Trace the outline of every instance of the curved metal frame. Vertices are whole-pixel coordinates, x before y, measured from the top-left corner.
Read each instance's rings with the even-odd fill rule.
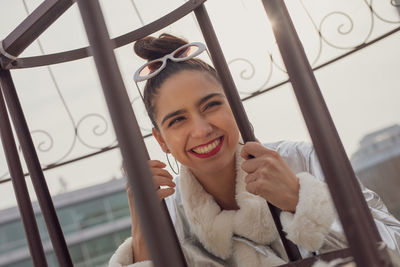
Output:
[[[85,141],[80,135],[80,127],[88,123],[88,118],[101,120],[91,131],[96,136],[107,134],[108,123],[102,114],[93,113],[85,115],[76,122],[64,98],[52,70],[51,65],[47,65],[48,70],[58,95],[72,126],[71,132],[74,133],[70,146],[62,156],[48,163],[42,163],[42,169],[47,170],[55,168],[106,152],[116,148],[114,139],[110,145],[92,146]],[[371,19],[369,27],[369,34],[355,45],[347,52],[316,66],[316,64],[321,55],[323,42],[332,47],[342,50],[350,49],[333,43],[323,33],[325,22],[329,20],[332,16],[338,17],[343,16],[350,25],[346,31],[343,31],[345,24],[340,24],[337,28],[337,33],[343,35],[348,35],[354,28],[354,23],[348,14],[339,11],[331,12],[324,16],[318,26],[303,2],[299,2],[304,10],[319,37],[319,42],[317,56],[312,60],[313,71],[320,69],[367,47],[381,40],[394,34],[400,30],[400,27],[395,28],[386,33],[367,41],[371,34],[374,24],[374,17],[382,22],[392,24],[398,24],[400,21],[391,20],[384,17],[375,10],[372,2],[370,3],[366,0],[364,0],[366,12],[368,12]],[[246,92],[239,92],[244,94],[242,101],[248,100],[288,83],[289,79],[284,80],[266,87],[270,80],[274,67],[287,74],[286,70],[275,62],[273,54],[269,53],[270,60],[269,69],[265,82],[257,89],[251,88],[246,89]],[[54,145],[53,138],[45,129],[35,129],[30,133],[44,137],[37,145],[37,152],[49,153]],[[244,63],[251,68],[249,72],[245,68],[238,77],[244,80],[248,80],[252,78],[255,72],[254,66],[249,60],[242,58],[237,58],[228,62],[229,65],[233,64]],[[77,141],[89,149],[97,149],[97,151],[85,154],[71,159],[65,160],[71,153],[77,144]],[[39,40],[38,44],[41,49],[43,56],[38,56],[25,58],[21,58],[21,60],[37,58],[40,61],[55,54],[45,55]],[[0,173],[0,184],[11,180],[7,172]],[[66,58],[73,51],[85,49],[81,48],[56,54]],[[134,30],[128,33],[113,39],[115,41],[125,36],[133,35]],[[182,6],[173,11],[180,16],[178,11],[184,9]],[[131,105],[135,105],[135,101],[139,98],[134,98]],[[144,134],[143,139],[152,135],[150,134]],[[146,129],[142,128],[144,133],[151,132]],[[102,132],[98,132],[99,127],[102,127]],[[157,21],[163,20],[166,16]],[[170,18],[169,21],[173,20],[175,18]],[[29,11],[25,8],[29,16]],[[135,5],[134,10],[137,12]],[[392,4],[395,9],[397,7]],[[12,64],[8,67],[12,68]],[[29,175],[25,172],[25,176]]]
[[[375,38],[370,41],[358,46],[350,51],[343,54],[313,68],[312,69],[313,72],[317,70],[321,69],[344,58],[348,56],[372,45],[400,31],[400,27],[398,27],[382,35]],[[118,145],[113,145],[111,146],[104,147],[95,152],[90,153],[68,160],[58,163],[54,163],[42,166],[42,170],[45,171],[60,167],[79,161],[83,159],[89,158],[109,151],[118,148]],[[241,98],[242,102],[246,101],[270,91],[278,88],[290,82],[291,80],[287,79],[283,81],[268,87],[257,91],[248,96]],[[0,184],[12,181],[10,176],[6,178],[0,179]],[[148,138],[152,136],[152,134],[147,134],[143,136],[144,139]],[[28,176],[30,173],[24,173],[24,176]]]
[[[61,53],[13,60],[66,10],[72,5],[72,1],[64,0],[46,0],[33,12],[8,36],[1,42],[4,52],[0,55],[1,67],[1,87],[7,100],[8,107],[20,140],[33,180],[43,180],[35,188],[49,231],[54,231],[52,241],[60,266],[73,266],[63,240],[56,214],[52,205],[48,205],[51,200],[22,110],[19,106],[18,100],[8,69],[48,65],[82,58],[93,54],[122,153],[125,162],[139,162],[138,166],[127,164],[128,179],[134,194],[136,206],[153,261],[156,266],[187,266],[171,222],[168,218],[166,206],[160,207],[155,193],[150,171],[146,164],[148,155],[124,87],[113,52],[114,49],[148,35],[176,21],[193,11],[197,18],[208,46],[214,64],[220,76],[225,91],[241,133],[245,141],[256,140],[221,49],[203,4],[205,0],[189,1],[169,14],[139,29],[111,40],[109,38],[98,0],[80,0],[78,3],[91,46]],[[278,28],[274,27],[274,33],[301,109],[311,136],[329,187],[350,245],[350,250],[359,266],[392,266],[385,251],[380,251],[374,246],[380,239],[349,162],[321,94],[312,71],[284,4],[281,0],[262,0],[269,17],[280,22]],[[4,105],[0,105],[2,129],[1,137],[7,151],[6,155],[11,173],[21,181],[22,168],[9,160],[16,150]],[[36,262],[43,261],[43,251],[32,248],[41,246],[40,239],[30,236],[27,229],[27,237],[32,256]],[[299,258],[299,252],[289,243],[285,248],[289,258],[293,261]],[[296,266],[309,266],[310,259],[295,262]],[[353,222],[360,219],[366,222],[355,229]],[[24,210],[26,203],[19,202],[21,212],[32,213],[28,210]],[[162,221],[161,226],[151,220],[155,217]],[[343,250],[334,255],[347,254],[349,250]],[[277,219],[277,212],[273,207],[271,211]],[[17,180],[12,179],[17,192]],[[347,202],[355,203],[352,207],[346,206]],[[286,242],[282,232],[282,242]],[[319,256],[328,258],[328,254]],[[45,266],[45,260],[40,264]]]
[[[115,49],[131,43],[139,39],[158,31],[179,20],[190,13],[207,0],[199,0],[197,1],[189,1],[166,15],[138,29],[112,39],[112,48]],[[76,49],[52,54],[22,58],[19,58],[11,63],[6,69],[15,69],[36,67],[67,62],[84,58],[91,56],[90,53],[90,46]]]

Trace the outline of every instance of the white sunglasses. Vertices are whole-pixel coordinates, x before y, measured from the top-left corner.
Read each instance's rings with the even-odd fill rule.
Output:
[[[178,48],[171,53],[166,55],[161,58],[150,61],[143,65],[135,72],[134,77],[134,81],[137,83],[151,78],[155,76],[162,71],[165,67],[167,63],[167,58],[175,62],[179,62],[188,60],[197,56],[206,50],[206,46],[202,43],[198,42],[194,42],[192,43],[186,44]]]

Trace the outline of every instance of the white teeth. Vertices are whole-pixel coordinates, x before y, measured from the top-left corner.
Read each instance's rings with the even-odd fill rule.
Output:
[[[221,140],[219,139],[218,139],[213,142],[205,146],[195,148],[194,150],[193,148],[193,151],[199,154],[206,154],[210,152],[216,147],[217,147]]]

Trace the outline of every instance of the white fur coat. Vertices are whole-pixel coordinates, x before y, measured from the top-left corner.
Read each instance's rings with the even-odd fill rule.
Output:
[[[240,210],[222,210],[211,195],[207,193],[192,174],[188,168],[182,166],[178,183],[180,197],[184,212],[184,220],[189,226],[188,234],[198,240],[201,247],[217,258],[219,263],[206,265],[210,266],[277,266],[286,262],[286,257],[282,251],[277,232],[265,199],[247,192],[245,188],[245,181],[246,173],[240,168],[242,160],[237,150],[236,157],[236,199]],[[282,212],[280,216],[283,229],[289,239],[306,250],[315,251],[321,247],[335,217],[334,209],[325,183],[317,179],[308,172],[296,173],[300,183],[299,200],[295,213]],[[120,267],[125,266],[129,267],[152,266],[151,261],[132,263],[133,258],[130,237],[120,246],[110,260],[109,267]],[[177,229],[184,253],[191,266],[206,266],[195,259],[198,250],[186,249],[185,235],[180,234],[182,230]]]

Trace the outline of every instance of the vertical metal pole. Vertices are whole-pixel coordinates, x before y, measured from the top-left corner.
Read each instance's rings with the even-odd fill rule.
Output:
[[[45,179],[30,133],[14,84],[9,70],[2,70],[0,76],[0,81],[7,104],[22,150],[39,203],[48,231],[57,260],[61,267],[66,267],[73,266],[72,262],[62,230],[59,222],[57,216]]]
[[[230,72],[221,48],[209,17],[203,3],[202,5],[195,9],[195,14],[198,21],[212,58],[215,67],[221,80],[225,93],[233,113],[244,142],[256,140],[255,136],[242,103],[236,87]],[[282,226],[279,218],[280,210],[276,207],[269,203],[268,204],[270,210],[284,247],[290,261],[293,261],[301,259],[301,255],[296,245],[286,238],[282,230]]]
[[[29,194],[23,173],[15,141],[13,135],[4,100],[2,92],[3,86],[1,84],[0,95],[0,131],[2,143],[11,177],[16,197],[28,244],[34,266],[47,266],[45,255],[41,241],[36,221],[31,202],[30,201]],[[3,75],[4,70],[0,70],[0,75]]]
[[[283,0],[263,0],[264,7],[271,22],[278,45],[300,107],[311,137],[334,202],[344,229],[352,253],[358,266],[392,266],[386,251],[378,252],[378,245],[381,240],[352,168],[328,110],[312,70]]]
[[[187,266],[165,204],[161,206],[155,191],[155,187],[148,164],[149,157],[137,122],[132,109],[117,63],[101,9],[97,0],[80,0],[78,4],[82,17],[102,86],[104,94],[112,120],[126,168],[129,183],[132,190],[136,209],[139,215],[140,224],[151,256],[155,266],[171,266],[176,267]]]

